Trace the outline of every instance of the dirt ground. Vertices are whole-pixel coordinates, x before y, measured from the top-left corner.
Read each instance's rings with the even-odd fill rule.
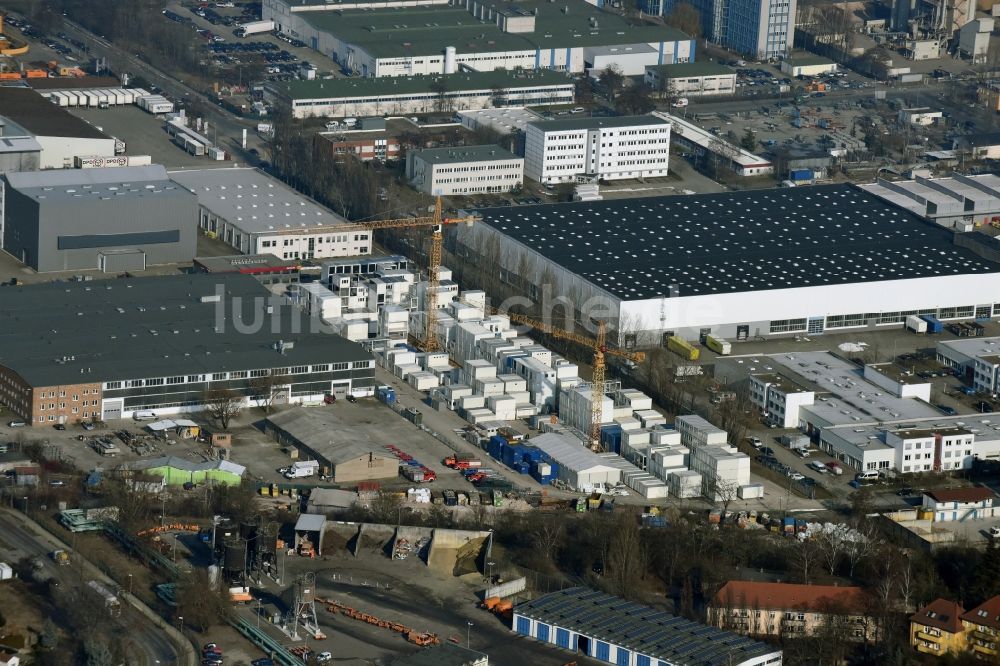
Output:
[[[285,562],[287,582],[306,570],[315,573],[317,594],[320,599],[331,600],[381,618],[401,623],[417,631],[434,633],[443,641],[457,642],[488,654],[491,664],[502,666],[558,666],[574,660],[581,666],[600,663],[514,635],[503,620],[477,608],[484,582],[480,574],[469,574],[458,578],[434,572],[418,559],[392,560],[374,548],[366,549],[356,558],[344,550],[326,546],[323,557],[316,560],[289,558]],[[313,650],[333,652],[337,665],[350,666],[384,662],[388,657],[411,653],[419,649],[397,633],[331,612],[321,603],[316,603],[318,622],[328,639],[306,641]],[[273,597],[281,596],[282,590],[270,582],[264,591]],[[291,642],[272,626],[268,631],[287,645]],[[255,609],[244,608],[240,612],[253,622]]]

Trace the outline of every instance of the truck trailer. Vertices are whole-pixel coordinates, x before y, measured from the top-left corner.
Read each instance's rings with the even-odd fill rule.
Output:
[[[928,327],[928,322],[916,315],[911,315],[906,317],[905,328],[915,333],[927,333]]]
[[[273,20],[263,20],[259,21],[254,21],[241,24],[233,33],[238,37],[244,38],[250,35],[255,34],[271,32],[275,29],[275,24]]]

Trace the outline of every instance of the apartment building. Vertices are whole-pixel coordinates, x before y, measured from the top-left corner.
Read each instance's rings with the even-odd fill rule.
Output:
[[[832,622],[844,623],[849,631],[849,636],[858,640],[865,640],[871,637],[874,627],[867,615],[867,597],[862,587],[813,585],[730,580],[720,589],[708,606],[708,622],[724,629],[757,636],[765,635],[779,637],[811,636]]]
[[[406,177],[416,189],[426,194],[446,196],[508,192],[521,188],[523,181],[524,159],[495,145],[470,146],[417,150],[410,150],[406,159]]]
[[[967,633],[962,617],[967,611],[959,604],[949,600],[938,598],[920,609],[910,617],[910,644],[917,652],[938,656],[950,653],[959,653],[967,648]]]
[[[588,179],[611,180],[667,176],[668,170],[671,123],[655,116],[624,116],[611,118],[598,118],[586,117],[533,122],[526,126],[525,149],[525,176],[539,182],[550,184]]]
[[[768,422],[783,428],[793,428],[799,426],[799,407],[814,404],[815,392],[798,386],[780,375],[770,373],[750,375],[749,382],[751,400]]]
[[[975,608],[965,613],[961,617],[967,638],[967,647],[980,659],[994,661],[1000,652],[998,645],[998,633],[1000,633],[1000,595],[991,598]]]

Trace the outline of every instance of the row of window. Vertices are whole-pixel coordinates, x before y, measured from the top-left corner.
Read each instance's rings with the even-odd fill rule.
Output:
[[[805,331],[807,326],[807,318],[792,319],[774,320],[770,322],[770,333],[781,333]]]
[[[46,392],[46,391],[39,392],[38,398],[52,398],[57,397],[57,391],[54,390]],[[97,395],[100,391],[96,388],[91,389],[87,388],[81,391],[81,394],[86,395],[94,394]],[[58,390],[58,397],[63,398],[67,396],[66,390]],[[71,399],[75,401],[79,399],[78,395],[74,394]]]
[[[56,415],[48,415],[47,417],[43,415],[36,416],[36,422],[41,423],[46,421],[52,422],[56,421],[57,417]],[[84,418],[90,418],[92,414],[95,418],[100,416],[98,411],[91,412],[89,411],[85,411],[80,415]],[[72,414],[77,414],[78,410],[75,408],[73,408]]]
[[[58,409],[65,409],[68,404],[64,402],[57,403],[41,403],[38,406],[39,411],[52,410],[57,409],[57,405],[58,403]],[[99,400],[85,400],[81,401],[81,405],[86,406],[98,406]],[[76,413],[77,408],[73,406],[74,413]]]
[[[177,385],[187,383],[198,383],[206,381],[222,381],[264,377],[269,375],[277,377],[314,372],[341,371],[351,369],[362,369],[374,367],[374,361],[356,361],[351,363],[343,362],[324,364],[293,366],[289,368],[259,369],[247,371],[218,372],[218,373],[168,377],[105,382],[104,390],[112,390],[124,388],[137,388],[145,386]]]
[[[435,101],[442,97],[455,100],[477,98],[492,98],[496,95],[491,91],[466,91],[446,92],[442,95],[430,92],[407,95],[376,96],[356,98],[332,98],[312,100],[294,100],[292,105],[296,108],[341,105],[360,105],[385,103],[389,104],[410,101]],[[548,88],[534,89],[505,89],[503,94],[509,98],[515,98],[522,102],[552,103],[573,102],[574,86],[567,86],[561,85]],[[530,95],[543,95],[543,97],[525,97]]]

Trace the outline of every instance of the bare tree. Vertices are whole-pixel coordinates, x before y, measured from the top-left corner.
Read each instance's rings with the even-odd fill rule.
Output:
[[[703,482],[703,493],[705,497],[711,501],[721,503],[724,516],[728,511],[728,507],[737,497],[739,486],[735,482],[724,480],[713,474],[705,475]]]
[[[614,101],[618,93],[623,87],[625,79],[620,66],[615,63],[611,63],[600,72],[598,80],[601,85],[605,90],[609,101]]]
[[[218,422],[222,429],[227,429],[232,419],[239,415],[245,405],[245,396],[232,389],[226,388],[212,388],[205,392],[203,400],[207,413]]]
[[[700,12],[691,4],[687,2],[681,2],[676,4],[665,20],[666,24],[679,30],[696,39],[702,35],[702,24]]]
[[[272,370],[268,370],[264,375],[258,377],[254,377],[249,380],[249,384],[253,398],[257,401],[258,405],[264,408],[265,414],[269,414],[275,399],[281,397],[284,392],[284,388],[290,381],[289,377],[282,373],[276,373]]]

